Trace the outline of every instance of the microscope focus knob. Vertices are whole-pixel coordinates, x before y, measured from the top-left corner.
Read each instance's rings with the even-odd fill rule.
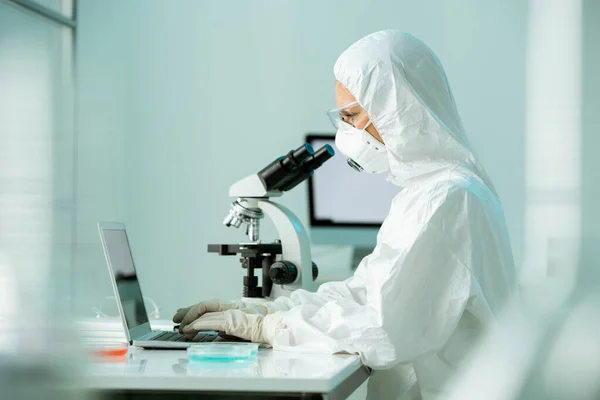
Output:
[[[292,263],[285,261],[279,261],[272,264],[269,270],[268,276],[272,279],[273,283],[281,285],[285,284],[289,284],[293,283],[296,279],[298,274],[297,269]]]

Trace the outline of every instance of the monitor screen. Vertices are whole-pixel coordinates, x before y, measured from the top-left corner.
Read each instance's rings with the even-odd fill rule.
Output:
[[[334,135],[307,135],[307,141],[316,150],[327,144],[331,145],[336,152],[335,156],[320,167],[310,179],[309,186],[311,226],[356,226],[373,227],[380,226],[387,215],[389,211],[392,200],[401,189],[387,180],[387,174],[372,174],[356,171],[347,164],[347,159],[335,146]]]
[[[125,230],[119,230],[103,229],[102,231],[108,257],[110,261],[110,265],[114,277],[128,330],[148,322],[148,317],[145,308],[142,294],[135,270],[131,252]]]

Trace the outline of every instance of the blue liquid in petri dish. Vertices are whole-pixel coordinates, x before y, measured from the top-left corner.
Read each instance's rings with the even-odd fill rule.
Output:
[[[226,357],[210,356],[190,355],[188,357],[190,361],[203,362],[209,361],[214,362],[231,362],[246,361],[254,359],[256,355],[252,355],[247,357],[240,357],[230,356]]]
[[[217,363],[240,362],[255,360],[258,352],[258,345],[254,344],[220,344],[208,345],[201,346],[192,346],[187,350],[188,359],[193,362],[213,362]]]

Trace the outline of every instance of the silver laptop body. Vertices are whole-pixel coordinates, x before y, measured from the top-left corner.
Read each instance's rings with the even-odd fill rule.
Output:
[[[152,330],[144,304],[142,292],[137,277],[125,225],[121,223],[114,223],[98,222],[98,228],[114,291],[127,339],[131,345],[147,348],[184,349],[197,342],[221,341],[218,333],[213,331],[201,332],[192,339],[186,339],[185,336],[176,331],[166,331]]]

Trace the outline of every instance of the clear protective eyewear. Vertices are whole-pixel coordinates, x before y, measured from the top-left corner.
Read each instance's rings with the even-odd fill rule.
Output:
[[[335,128],[339,130],[340,121],[343,121],[349,124],[354,126],[354,121],[356,117],[360,115],[363,111],[358,102],[352,102],[342,107],[333,109],[327,112],[329,118]]]

